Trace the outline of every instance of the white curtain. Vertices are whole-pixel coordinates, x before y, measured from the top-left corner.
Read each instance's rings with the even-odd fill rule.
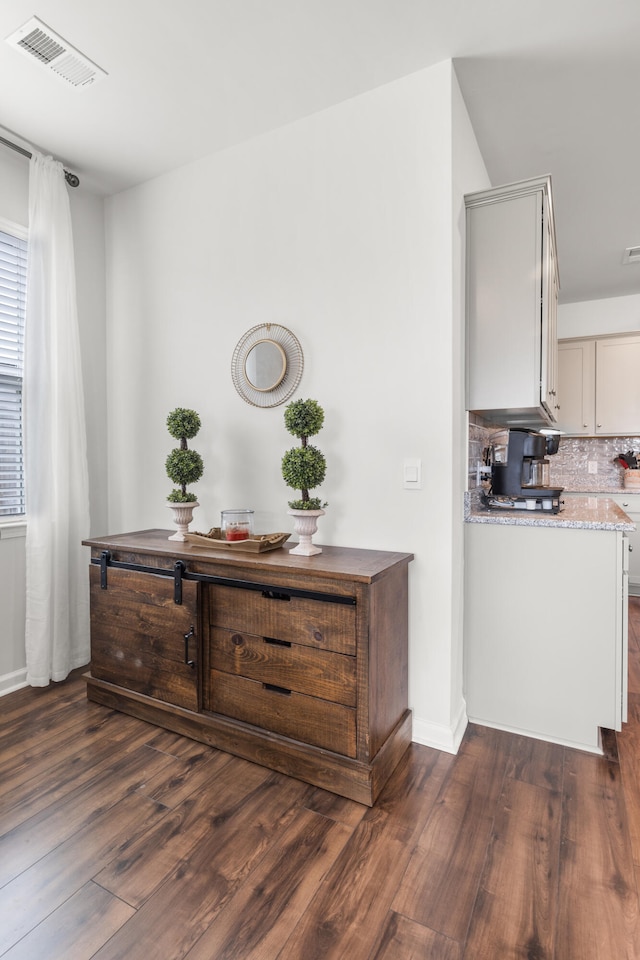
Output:
[[[46,686],[50,680],[62,681],[72,669],[90,662],[88,583],[88,552],[80,542],[89,535],[89,508],[85,418],[77,315],[74,259],[70,207],[62,164],[34,152],[30,166],[29,195],[29,244],[25,340],[24,419],[27,528],[26,644],[27,682],[33,686]]]

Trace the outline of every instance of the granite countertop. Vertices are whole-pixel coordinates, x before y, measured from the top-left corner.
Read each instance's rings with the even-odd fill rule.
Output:
[[[528,526],[562,527],[577,529],[612,530],[630,532],[635,530],[635,525],[621,508],[610,498],[571,494],[565,500],[561,494],[562,510],[557,514],[551,514],[541,511],[529,511],[489,510],[482,506],[477,497],[467,492],[465,496],[465,522]]]

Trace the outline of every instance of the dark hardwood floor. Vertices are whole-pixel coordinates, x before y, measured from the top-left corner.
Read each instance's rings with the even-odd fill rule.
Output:
[[[640,600],[630,600],[630,676],[629,721],[621,734],[608,736],[605,758],[472,725],[456,757],[414,744],[373,808],[366,808],[87,701],[81,675],[42,690],[24,689],[0,699],[0,956],[5,960],[179,960],[276,960],[510,960],[629,960],[640,957],[638,886],[640,879]]]

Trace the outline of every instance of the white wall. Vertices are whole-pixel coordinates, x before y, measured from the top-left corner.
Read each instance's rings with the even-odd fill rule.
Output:
[[[463,701],[464,561],[464,527],[462,519],[464,492],[467,488],[469,419],[465,409],[465,323],[466,243],[464,193],[490,188],[491,183],[472,128],[460,90],[454,75],[453,98],[453,315],[453,406],[452,495],[452,593],[451,700],[452,711],[457,707],[460,713],[451,715],[451,726],[459,732],[466,718],[466,706]]]
[[[81,185],[78,189],[69,191],[75,244],[78,306],[88,431],[88,447],[92,527],[94,533],[103,533],[106,525],[106,399],[104,241],[103,200],[84,192]],[[24,684],[26,669],[24,642],[25,580],[24,525],[0,522],[0,609],[2,616],[0,635],[0,694]],[[6,148],[0,146],[0,217],[24,225],[28,224],[28,193],[29,165],[25,158]]]
[[[24,684],[26,673],[26,661],[24,644],[25,594],[25,528],[23,524],[3,524],[0,519],[0,605],[1,617],[0,640],[0,695]],[[11,151],[0,147],[0,217],[23,226],[28,224],[28,164],[25,159]]]
[[[582,337],[640,331],[640,294],[621,297],[562,304],[558,308],[558,334],[559,338]],[[638,269],[632,266],[628,269]]]
[[[78,315],[87,429],[87,451],[89,474],[91,533],[95,535],[103,534],[107,528],[107,415],[106,392],[106,317],[104,203],[103,199],[84,192],[81,183],[80,188],[70,191],[75,260]]]
[[[256,323],[275,322],[291,328],[301,341],[305,357],[304,377],[296,396],[316,398],[325,409],[325,428],[315,440],[328,459],[327,478],[319,494],[330,502],[317,539],[323,543],[414,552],[410,578],[410,697],[417,739],[454,750],[462,717],[460,609],[462,492],[464,488],[461,374],[461,191],[487,185],[485,175],[449,64],[444,63],[115,196],[107,202],[107,261],[110,532],[170,525],[165,499],[171,487],[163,463],[173,443],[165,428],[166,414],[177,405],[197,408],[204,426],[191,445],[203,455],[206,474],[194,489],[201,504],[193,526],[204,530],[218,522],[222,507],[252,506],[262,530],[291,529],[285,503],[292,496],[280,476],[280,459],[293,440],[283,427],[283,407],[265,410],[249,406],[235,393],[230,374],[231,355],[239,338]],[[453,120],[462,127],[461,143],[473,148],[467,167],[456,164],[456,199],[452,195]],[[403,459],[409,457],[423,460],[423,490],[405,491],[402,483]]]

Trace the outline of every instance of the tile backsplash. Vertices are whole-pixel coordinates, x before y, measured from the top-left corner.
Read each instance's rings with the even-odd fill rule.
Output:
[[[483,450],[488,445],[490,435],[498,429],[494,424],[489,424],[474,413],[469,413],[469,443],[468,466],[468,489],[472,491],[480,486],[478,479],[478,466],[482,465]]]
[[[623,490],[624,469],[613,461],[617,455],[632,450],[640,458],[640,436],[627,437],[561,437],[558,453],[549,457],[550,485],[568,490],[590,492]],[[469,414],[469,466],[468,487],[472,492],[478,485],[477,467],[482,464],[483,449],[488,445],[490,436],[500,428],[483,420],[475,414]]]
[[[560,486],[568,490],[591,492],[622,490],[623,486],[624,469],[613,461],[616,456],[630,450],[640,457],[640,436],[631,437],[561,437],[558,453],[549,459],[550,484],[554,486]],[[589,472],[590,465],[596,473]]]

